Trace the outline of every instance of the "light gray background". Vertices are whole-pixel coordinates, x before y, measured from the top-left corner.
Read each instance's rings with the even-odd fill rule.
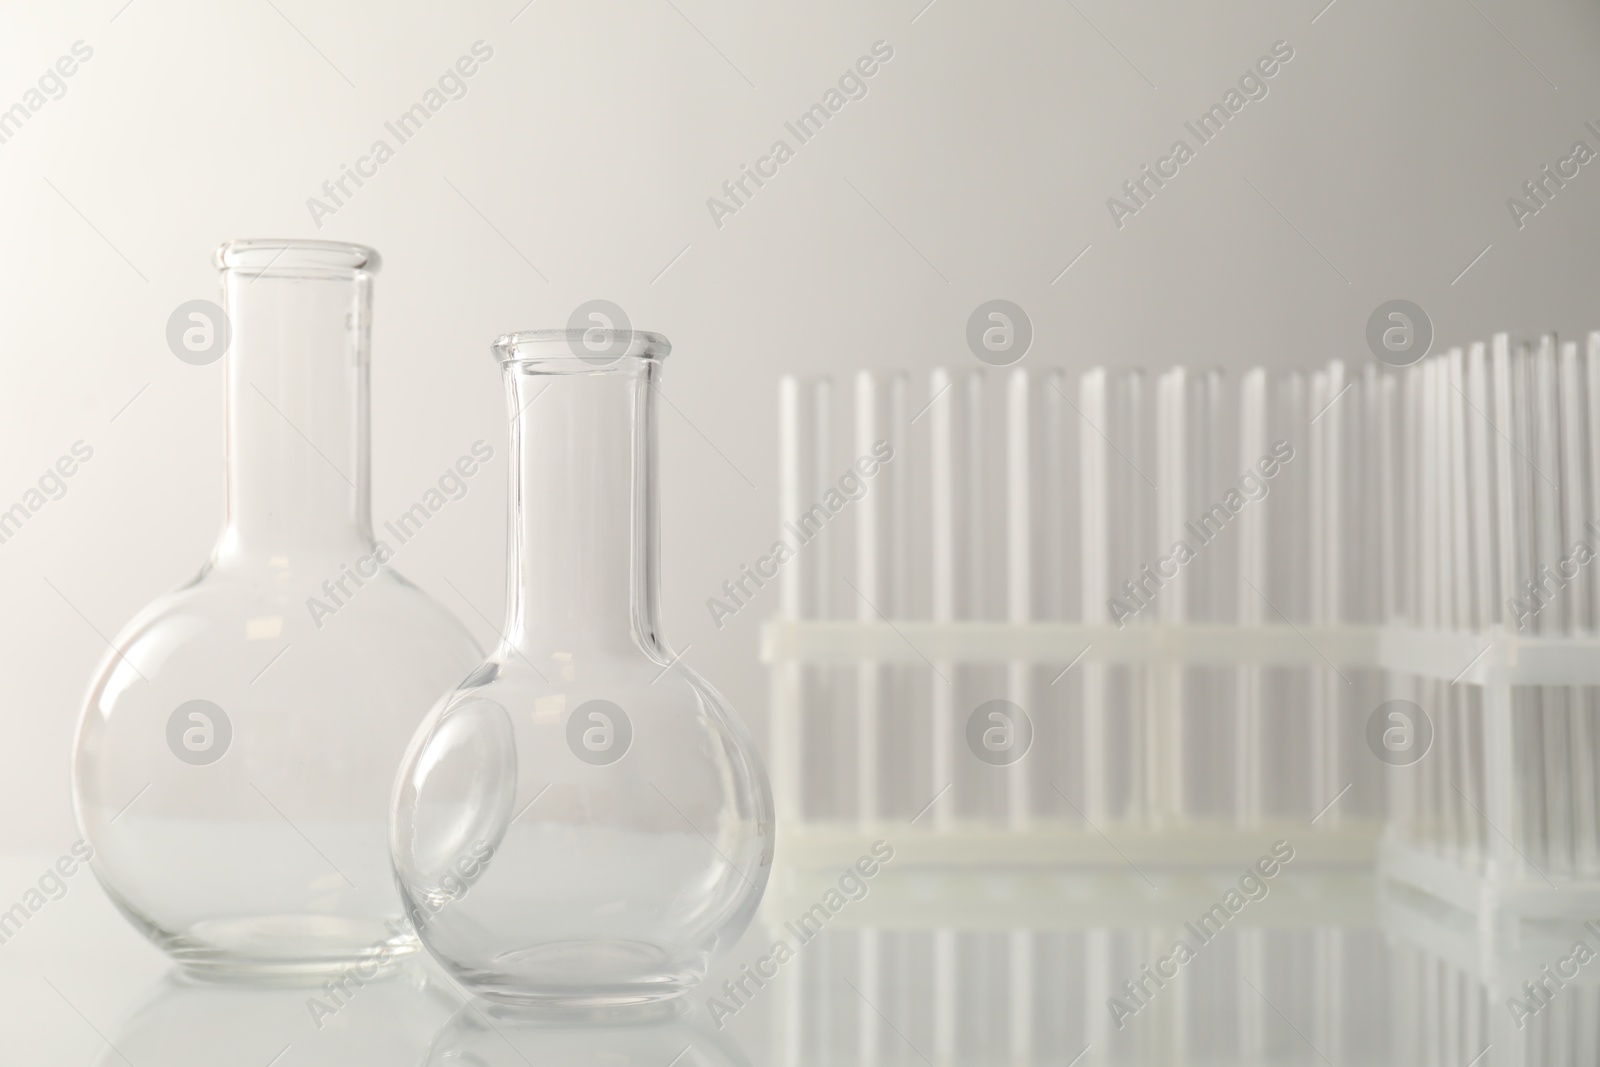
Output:
[[[674,340],[661,413],[667,633],[764,734],[765,675],[757,660],[758,623],[775,609],[775,588],[719,633],[703,602],[770,543],[776,521],[775,383],[783,372],[973,365],[963,327],[977,303],[1002,296],[1027,308],[1037,330],[1031,365],[1307,365],[1334,357],[1363,361],[1365,318],[1380,301],[1406,296],[1429,310],[1442,347],[1500,330],[1591,329],[1600,162],[1592,163],[1519,232],[1505,200],[1600,123],[1596,5],[1508,0],[1305,0],[1227,4],[925,0],[743,4],[672,0],[358,4],[107,1],[0,5],[0,108],[11,106],[78,39],[95,55],[0,152],[0,507],[9,506],[79,438],[95,456],[0,552],[0,850],[60,851],[71,839],[67,760],[80,698],[106,642],[150,598],[190,578],[207,555],[221,517],[222,366],[185,366],[165,347],[166,318],[181,302],[218,293],[209,254],[224,238],[320,236],[379,247],[374,346],[374,516],[406,507],[480,436],[499,458],[406,549],[398,565],[487,639],[491,631],[443,583],[446,577],[498,620],[503,594],[505,412],[488,340],[507,329],[562,325],[578,302],[604,296]],[[1104,204],[1279,39],[1296,55],[1229,127],[1119,231]],[[735,217],[717,229],[704,203],[880,39],[894,46],[894,60]],[[495,51],[468,87],[318,232],[304,204],[480,38]]]

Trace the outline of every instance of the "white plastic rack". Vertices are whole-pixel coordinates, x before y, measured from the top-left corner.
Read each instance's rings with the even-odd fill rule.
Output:
[[[918,397],[905,374],[857,374],[848,418],[837,421],[828,380],[786,378],[781,388],[781,611],[765,628],[762,656],[770,664],[781,865],[814,872],[844,866],[880,837],[915,867],[1131,869],[1238,867],[1279,837],[1293,842],[1304,866],[1365,868],[1381,857],[1383,875],[1473,914],[1533,917],[1600,913],[1600,565],[1560,563],[1589,532],[1600,487],[1600,334],[1584,353],[1550,339],[1516,349],[1503,337],[1396,371],[1374,365],[1354,377],[1338,362],[1310,374],[1248,371],[1229,387],[1220,373],[1177,368],[1156,376],[1023,368],[993,375],[935,371]],[[1368,748],[1368,718],[1392,698],[1414,700],[1432,724],[1430,748],[1412,765],[1389,765]],[[1022,759],[999,766],[967,751],[968,716],[994,698],[1025,710],[1032,742]],[[1514,603],[1544,563],[1563,568],[1532,615]],[[860,462],[882,441],[894,452],[888,462]]]

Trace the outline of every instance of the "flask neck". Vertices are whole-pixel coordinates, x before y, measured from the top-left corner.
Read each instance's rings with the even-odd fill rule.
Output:
[[[226,359],[226,517],[214,558],[221,565],[321,553],[341,558],[370,550],[373,539],[370,514],[369,367],[371,274],[363,270],[323,271],[290,267],[279,269],[223,269],[224,308],[232,334]]]
[[[509,594],[506,639],[524,652],[544,655],[580,650],[659,652],[657,508],[653,379],[661,370],[655,360],[626,357],[598,369],[576,361],[504,364],[512,430]]]

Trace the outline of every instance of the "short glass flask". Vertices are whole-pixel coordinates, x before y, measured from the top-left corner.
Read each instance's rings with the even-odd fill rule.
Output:
[[[193,581],[147,605],[119,634],[91,680],[75,743],[73,787],[76,819],[94,851],[93,870],[115,904],[138,929],[195,971],[311,972],[374,967],[417,948],[394,893],[386,839],[394,771],[426,710],[480,660],[482,652],[456,618],[388,565],[400,541],[374,539],[369,491],[369,345],[374,251],[356,245],[258,240],[229,242],[219,250],[224,320],[204,325],[229,334],[226,353],[225,517],[212,554]]]
[[[723,697],[666,646],[659,621],[655,387],[670,344],[657,334],[593,329],[504,335],[493,345],[507,388],[512,444],[507,618],[495,653],[430,713],[409,751],[396,783],[392,829],[393,860],[406,908],[425,946],[462,984],[481,996],[517,1003],[608,1005],[664,1000],[689,990],[746,929],[767,883],[773,848],[772,798],[767,776],[747,730]]]

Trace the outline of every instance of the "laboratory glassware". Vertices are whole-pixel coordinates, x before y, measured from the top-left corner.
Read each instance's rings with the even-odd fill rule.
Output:
[[[503,335],[492,347],[507,386],[512,435],[507,619],[497,651],[430,713],[409,751],[396,783],[391,841],[397,880],[423,944],[463,985],[491,999],[546,1004],[623,1004],[668,999],[689,989],[748,926],[766,884],[772,856],[772,799],[766,773],[744,725],[722,696],[668,649],[659,620],[655,392],[669,342],[654,333],[592,329]]]
[[[471,636],[449,612],[387,565],[400,541],[373,537],[369,489],[369,352],[374,251],[356,245],[303,241],[248,240],[226,243],[217,252],[223,291],[222,319],[195,325],[226,333],[226,508],[222,531],[209,558],[194,580],[148,605],[121,632],[93,675],[77,734],[73,768],[75,811],[97,875],[114,903],[138,929],[178,960],[196,970],[314,971],[376,966],[416,948],[394,893],[386,846],[388,803],[395,769],[422,715],[482,656]]]

